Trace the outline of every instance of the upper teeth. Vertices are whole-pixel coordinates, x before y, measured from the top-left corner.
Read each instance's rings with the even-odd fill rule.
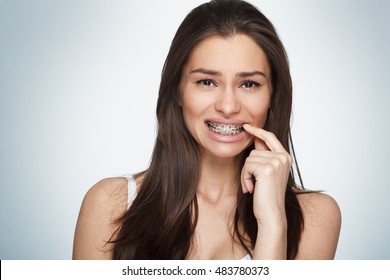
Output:
[[[240,133],[244,130],[243,129],[242,125],[227,124],[223,124],[211,122],[210,121],[206,124],[208,124],[208,126],[213,132],[225,135],[235,135]]]

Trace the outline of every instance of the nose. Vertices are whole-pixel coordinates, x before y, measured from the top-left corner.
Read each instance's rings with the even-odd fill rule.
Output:
[[[241,105],[236,94],[233,89],[229,88],[225,88],[222,92],[220,92],[218,97],[215,103],[215,110],[225,115],[232,115],[239,112],[241,109]]]

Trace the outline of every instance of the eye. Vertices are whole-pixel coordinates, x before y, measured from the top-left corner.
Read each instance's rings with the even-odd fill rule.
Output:
[[[244,87],[243,88],[252,90],[260,86],[262,86],[257,82],[249,80],[245,81],[240,85],[240,87]]]
[[[196,82],[196,83],[201,86],[206,87],[211,87],[216,85],[214,81],[210,79],[203,79]]]

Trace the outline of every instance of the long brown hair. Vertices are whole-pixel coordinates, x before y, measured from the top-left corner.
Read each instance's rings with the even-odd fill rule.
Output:
[[[196,8],[189,13],[180,26],[174,38],[164,65],[162,75],[157,106],[157,119],[158,123],[157,136],[150,165],[145,174],[140,190],[128,211],[120,220],[121,225],[114,243],[114,259],[185,259],[189,252],[193,234],[197,223],[198,211],[196,191],[200,175],[198,146],[186,127],[180,105],[179,85],[183,68],[195,46],[208,37],[214,35],[229,37],[238,34],[244,34],[252,38],[265,52],[270,63],[273,94],[265,129],[273,132],[281,142],[284,147],[295,158],[290,135],[290,119],[292,103],[292,85],[286,53],[271,22],[259,11],[247,2],[234,0],[213,0]],[[253,212],[253,195],[244,193],[239,188],[235,213],[234,234],[245,249],[250,253],[250,248],[246,244],[255,245],[258,228]],[[296,255],[303,224],[301,209],[293,190],[296,186],[293,167],[290,172],[286,194],[286,211],[288,226],[287,241],[287,256],[292,260]],[[244,159],[253,147],[253,145],[243,152]],[[300,176],[298,168],[295,164],[295,168]],[[237,178],[237,185],[241,180]]]

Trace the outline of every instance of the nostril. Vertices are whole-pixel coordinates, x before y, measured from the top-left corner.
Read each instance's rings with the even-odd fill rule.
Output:
[[[216,110],[224,113],[227,114],[238,113],[236,112],[240,111],[241,107],[239,102],[234,94],[222,94],[225,96],[223,96],[216,102],[215,107]]]

